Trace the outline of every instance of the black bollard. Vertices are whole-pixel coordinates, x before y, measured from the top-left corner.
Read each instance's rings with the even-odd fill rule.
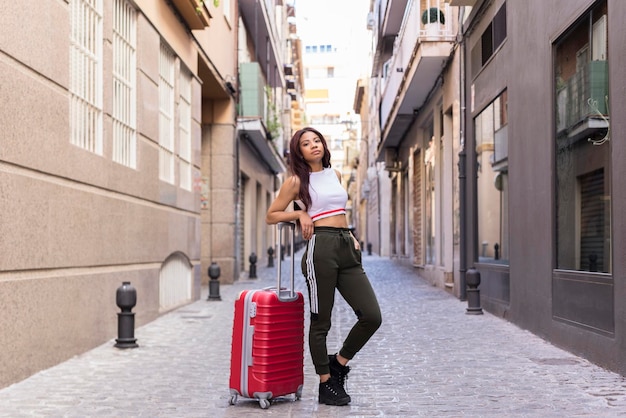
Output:
[[[499,249],[500,251],[500,245],[497,243],[495,243],[494,246],[494,258],[495,260],[499,260],[500,258],[500,254]]]
[[[249,257],[250,266],[249,269],[249,277],[250,279],[257,278],[256,269],[257,256],[253,251]]]
[[[367,245],[367,255],[371,256],[372,254],[372,245],[373,244],[369,243]]]
[[[274,267],[274,251],[273,247],[269,247],[267,251],[268,257],[268,263],[267,267]]]
[[[480,277],[480,273],[474,268],[470,268],[466,273],[467,295],[468,307],[465,314],[472,314],[476,315],[483,314],[483,311],[480,305],[480,292],[478,288],[481,281]]]
[[[221,301],[220,290],[219,292],[220,284],[218,279],[221,273],[221,269],[215,262],[211,262],[211,264],[208,269],[208,274],[211,280],[209,282],[209,295],[206,301]]]
[[[118,314],[118,337],[116,341],[115,347],[124,349],[127,348],[136,348],[138,345],[134,336],[134,326],[135,318],[132,309],[136,304],[137,297],[136,290],[129,282],[123,282],[122,286],[119,287],[116,292],[116,304],[122,310]]]
[[[283,245],[281,245],[280,257],[280,261],[284,261],[285,246]]]

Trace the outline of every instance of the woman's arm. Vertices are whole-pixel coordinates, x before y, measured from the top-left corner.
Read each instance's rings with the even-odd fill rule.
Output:
[[[307,212],[303,210],[291,211],[286,210],[290,203],[298,198],[300,184],[299,180],[296,176],[292,176],[283,183],[277,197],[272,203],[269,208],[266,215],[266,224],[276,224],[280,222],[286,222],[299,221],[303,237],[306,241],[311,238],[314,226],[312,221]]]
[[[290,203],[297,198],[299,190],[299,180],[294,176],[287,179],[283,184],[277,196],[268,209],[266,216],[266,224],[276,224],[280,222],[289,222],[298,220],[302,211],[288,211],[286,210]]]

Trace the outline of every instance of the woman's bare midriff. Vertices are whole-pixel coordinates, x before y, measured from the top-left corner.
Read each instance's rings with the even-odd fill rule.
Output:
[[[348,228],[346,217],[343,213],[342,215],[337,215],[321,219],[314,222],[314,226],[319,227],[323,227],[321,226],[327,227],[344,228]]]

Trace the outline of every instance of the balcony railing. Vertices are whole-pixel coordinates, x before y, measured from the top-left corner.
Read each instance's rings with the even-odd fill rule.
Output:
[[[601,118],[608,115],[608,68],[607,61],[590,61],[584,66],[562,86],[557,86],[556,101],[556,117],[557,133],[567,130],[590,118]]]
[[[427,0],[421,2],[423,6],[420,10],[419,18],[421,31],[420,36],[431,38],[439,38],[444,37],[450,34],[453,24],[450,10],[450,4],[440,0]]]

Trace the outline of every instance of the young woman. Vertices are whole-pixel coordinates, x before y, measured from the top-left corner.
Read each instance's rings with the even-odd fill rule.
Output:
[[[345,391],[344,383],[350,369],[347,364],[367,342],[381,324],[381,313],[375,294],[361,264],[361,253],[359,243],[348,228],[345,209],[348,197],[340,181],[340,173],[331,168],[329,151],[323,135],[313,128],[307,127],[296,132],[290,142],[290,152],[289,165],[292,176],[284,182],[277,197],[268,209],[266,220],[268,224],[295,221],[300,225],[303,238],[308,241],[302,260],[302,271],[305,276],[309,295],[310,313],[309,346],[316,372],[320,376],[319,403],[330,405],[346,405],[352,400]],[[356,313],[357,321],[345,339],[338,354],[328,355],[326,341],[331,324],[331,314],[334,304],[335,288]],[[302,210],[286,211],[292,201],[296,201]]]

